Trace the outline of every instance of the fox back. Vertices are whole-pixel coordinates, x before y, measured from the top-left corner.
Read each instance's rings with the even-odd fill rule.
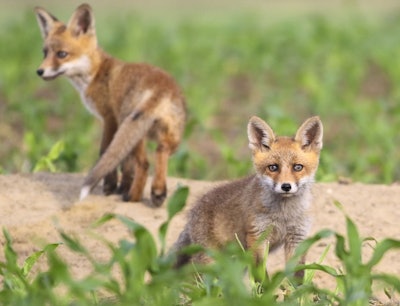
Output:
[[[152,203],[158,206],[163,203],[167,192],[166,181],[168,158],[177,148],[182,138],[186,117],[185,100],[179,87],[171,76],[161,69],[145,63],[126,63],[116,59],[107,54],[98,46],[95,28],[95,21],[91,7],[87,4],[82,4],[75,11],[66,25],[41,7],[34,9],[44,42],[44,59],[36,73],[45,80],[51,80],[60,76],[66,76],[77,89],[86,108],[103,123],[103,133],[100,149],[100,159],[85,179],[81,192],[81,199],[87,196],[92,188],[104,177],[103,190],[105,194],[121,193],[125,201],[141,201],[149,166],[146,151],[146,139],[154,140],[157,144],[155,171],[151,189]],[[117,168],[120,164],[122,169],[121,179],[119,184]]]
[[[261,262],[268,244],[271,252],[283,244],[285,248],[285,256],[287,260],[292,256],[295,248],[307,235],[310,222],[306,212],[311,200],[311,187],[319,162],[319,156],[322,145],[322,124],[318,117],[313,117],[304,122],[294,137],[276,137],[268,124],[258,117],[251,117],[248,126],[248,132],[249,146],[252,152],[254,166],[256,173],[248,177],[224,184],[213,189],[198,200],[190,211],[187,223],[174,246],[174,251],[178,254],[176,266],[180,266],[191,260],[195,262],[207,263],[212,260],[204,253],[195,254],[192,259],[183,252],[184,247],[190,244],[198,244],[206,248],[220,249],[237,238],[245,248],[253,251],[256,264]],[[266,235],[266,239],[261,239]]]

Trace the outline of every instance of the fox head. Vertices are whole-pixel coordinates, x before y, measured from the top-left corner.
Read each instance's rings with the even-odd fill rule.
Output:
[[[248,124],[248,132],[249,146],[252,151],[254,167],[265,187],[273,191],[273,193],[288,197],[299,194],[313,182],[315,173],[318,167],[320,151],[322,147],[323,127],[319,117],[312,117],[305,121],[297,131],[295,137],[276,137],[273,131],[266,122],[257,117],[252,117]]]
[[[44,59],[40,66],[37,70],[37,74],[45,80],[50,80],[62,75],[72,78],[79,76],[86,76],[90,75],[92,68],[93,52],[97,47],[97,42],[95,30],[95,22],[91,7],[87,4],[81,4],[75,11],[66,25],[55,17],[42,8],[36,6],[35,12],[44,42],[43,52],[44,54]]]

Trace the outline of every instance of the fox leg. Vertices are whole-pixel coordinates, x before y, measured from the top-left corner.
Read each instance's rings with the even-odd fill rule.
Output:
[[[268,272],[266,270],[261,272],[257,268],[261,266],[263,264],[267,249],[268,240],[264,239],[260,240],[261,235],[259,233],[255,232],[249,232],[246,237],[246,249],[247,249],[251,250],[256,269],[254,274],[256,279],[256,281],[261,282],[262,279],[264,279],[264,275]],[[261,276],[260,273],[264,273]]]
[[[151,198],[153,205],[157,206],[157,207],[161,206],[165,199],[167,195],[167,187],[166,180],[168,168],[168,161],[170,154],[170,149],[166,146],[161,144],[157,147],[156,154],[156,160],[155,173],[152,184],[151,189]]]
[[[299,232],[294,230],[288,229],[289,234],[288,235],[285,240],[285,244],[284,248],[285,252],[285,258],[286,262],[290,260],[294,254],[294,252],[299,243],[304,240],[305,236],[305,234]],[[295,277],[299,279],[300,281],[303,280],[304,276],[304,270],[300,270],[296,272],[295,273]],[[306,260],[306,254],[303,254],[299,260],[298,264],[304,264]]]
[[[120,184],[118,189],[118,193],[124,195],[128,193],[131,187],[133,180],[134,176],[135,160],[134,153],[134,149],[125,159],[122,164],[122,176]]]
[[[142,200],[143,190],[146,183],[149,164],[146,153],[145,141],[141,140],[133,150],[134,162],[134,176],[133,181],[130,188],[129,193],[125,193],[123,196],[123,201],[134,201],[134,202]]]
[[[262,231],[255,230],[253,226],[247,229],[247,232],[244,243],[245,243],[245,248],[251,251],[253,255],[254,263],[257,265],[263,264],[264,258],[266,254],[268,242],[267,237],[260,238],[264,235]]]
[[[286,262],[293,256],[294,252],[294,250],[297,245],[293,245],[289,246],[285,245],[285,256]],[[296,279],[297,278],[300,282],[303,280],[304,276],[304,270],[300,270],[294,273]],[[306,260],[306,256],[307,255],[303,254],[300,259],[298,263],[300,265],[304,264]]]
[[[104,120],[104,126],[101,144],[100,149],[100,157],[105,152],[112,140],[117,130],[117,124],[114,119]],[[117,168],[112,171],[104,177],[103,190],[103,194],[108,195],[113,193],[117,190],[118,177]]]

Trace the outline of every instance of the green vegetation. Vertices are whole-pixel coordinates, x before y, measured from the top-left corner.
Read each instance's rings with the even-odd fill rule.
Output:
[[[336,20],[320,16],[305,16],[267,23],[251,15],[239,14],[213,22],[194,18],[173,22],[153,19],[149,21],[138,15],[126,13],[122,16],[97,18],[97,30],[101,46],[110,54],[128,61],[145,61],[162,67],[176,77],[184,90],[190,110],[190,117],[184,142],[173,158],[170,169],[170,175],[202,179],[226,179],[244,175],[252,171],[249,152],[247,148],[246,124],[252,114],[263,118],[280,134],[293,134],[300,123],[308,116],[318,114],[322,119],[325,129],[324,149],[318,179],[327,181],[342,176],[365,182],[380,182],[389,183],[400,179],[399,131],[400,125],[400,59],[397,55],[400,45],[400,25],[396,14],[374,19],[363,18],[356,14]],[[87,171],[97,158],[101,126],[84,108],[74,89],[64,77],[52,82],[44,82],[34,74],[41,61],[41,38],[33,12],[29,11],[22,20],[8,22],[0,31],[0,135],[1,141],[0,156],[2,172],[31,171],[59,140],[64,144],[63,151],[50,163],[60,171]]]
[[[251,254],[242,250],[236,242],[220,252],[207,250],[216,262],[207,266],[188,265],[178,270],[172,268],[174,257],[165,251],[165,237],[170,221],[184,206],[188,193],[188,187],[182,187],[177,190],[168,203],[168,220],[158,229],[161,248],[157,249],[155,240],[143,226],[124,216],[111,214],[103,216],[94,226],[100,226],[112,219],[117,219],[125,225],[133,235],[132,239],[123,240],[116,245],[98,237],[110,251],[110,260],[103,262],[95,261],[90,251],[80,241],[64,232],[60,231],[63,243],[47,245],[44,249],[29,256],[21,266],[18,265],[19,259],[13,248],[11,239],[7,231],[3,231],[6,238],[4,262],[0,262],[0,275],[3,279],[0,288],[0,300],[3,305],[141,305],[325,305],[362,306],[372,302],[372,285],[377,281],[382,282],[388,292],[400,292],[400,280],[397,276],[375,273],[372,269],[390,249],[400,249],[400,241],[387,239],[377,243],[370,260],[363,264],[361,252],[364,240],[359,237],[355,224],[347,217],[347,232],[346,237],[331,230],[323,230],[305,241],[299,247],[292,261],[287,264],[285,269],[259,278],[260,270],[254,267]],[[314,245],[328,237],[335,237],[336,241],[335,254],[340,261],[343,271],[324,265],[320,262],[297,266],[298,259]],[[56,251],[66,248],[88,260],[92,266],[92,272],[81,280],[74,278],[62,256]],[[333,291],[319,287],[312,282],[316,270],[330,275],[336,280],[337,286]],[[32,273],[32,268],[40,257],[46,255],[49,267],[37,273]],[[300,269],[306,269],[304,283],[299,286],[293,278],[293,273]],[[186,251],[195,253],[200,248],[192,246]],[[245,277],[245,270],[249,271]]]

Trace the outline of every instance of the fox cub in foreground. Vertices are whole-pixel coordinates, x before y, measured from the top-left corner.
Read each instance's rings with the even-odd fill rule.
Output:
[[[276,137],[268,124],[258,117],[252,117],[248,124],[248,131],[249,146],[252,152],[254,166],[256,174],[248,177],[227,183],[212,190],[199,199],[190,212],[188,222],[173,248],[178,255],[176,266],[178,267],[191,261],[199,263],[208,263],[212,260],[205,253],[196,253],[192,258],[180,251],[186,246],[194,243],[210,249],[219,249],[228,243],[236,239],[235,234],[242,245],[253,252],[256,264],[260,264],[264,257],[268,242],[271,252],[284,244],[286,261],[292,256],[296,247],[308,235],[309,223],[306,211],[311,201],[311,188],[318,165],[320,152],[322,148],[323,127],[319,117],[312,117],[305,121],[298,130],[294,138],[288,137]],[[268,234],[262,242],[263,233]],[[301,271],[295,275],[302,278]],[[300,262],[306,261],[304,256]]]
[[[180,143],[184,128],[186,117],[185,101],[180,89],[171,76],[159,68],[140,63],[125,63],[106,54],[98,45],[95,30],[95,21],[91,7],[87,4],[82,4],[75,11],[66,25],[42,8],[34,9],[44,42],[44,59],[36,73],[45,80],[52,80],[59,76],[66,75],[80,94],[83,103],[90,112],[103,122],[103,132],[100,150],[100,159],[85,179],[80,195],[81,199],[87,196],[92,188],[104,177],[103,191],[106,195],[116,192],[122,193],[125,201],[137,201],[141,200],[149,165],[146,153],[146,138],[157,141],[155,173],[151,189],[151,198],[154,205],[158,206],[163,203],[167,192],[166,182],[168,159]],[[121,164],[122,177],[119,187],[117,167]]]

